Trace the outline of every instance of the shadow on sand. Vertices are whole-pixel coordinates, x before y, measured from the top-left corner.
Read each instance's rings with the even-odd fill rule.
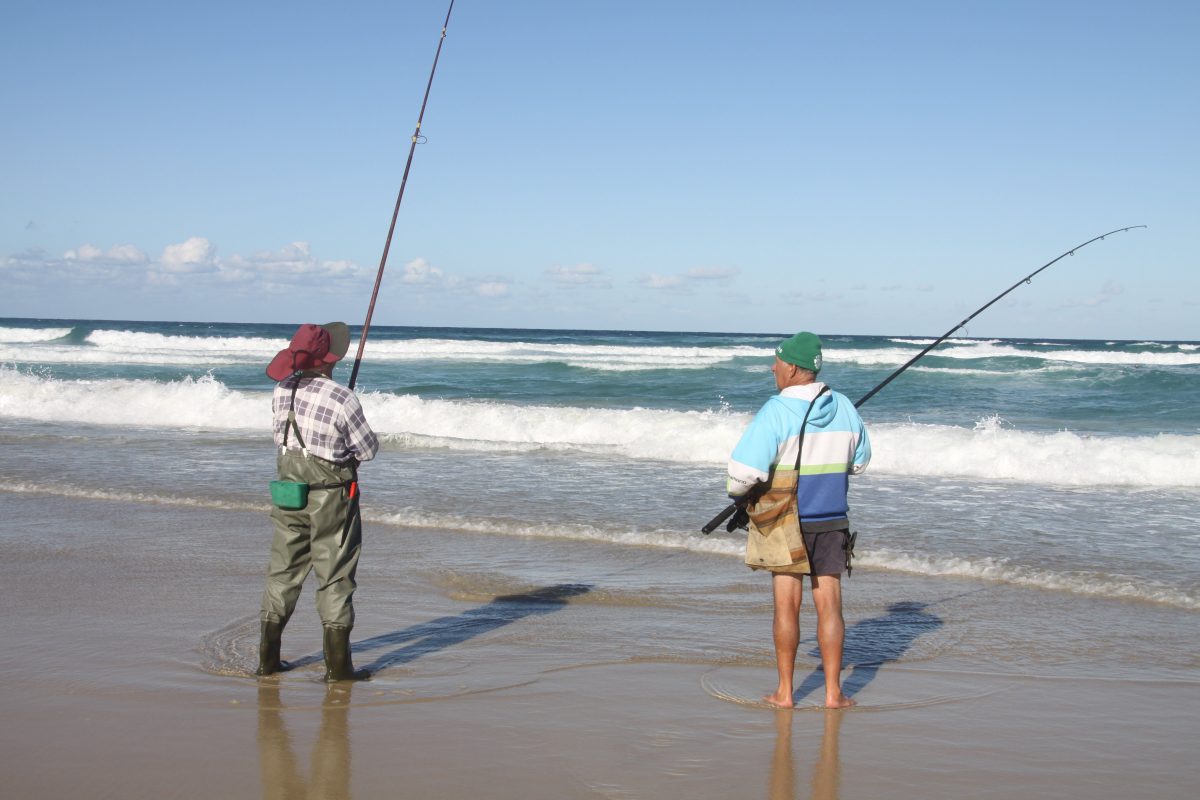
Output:
[[[592,589],[589,584],[560,584],[518,594],[499,596],[487,604],[456,615],[438,618],[398,631],[366,639],[352,644],[355,655],[362,655],[378,650],[387,650],[368,664],[361,664],[373,673],[394,665],[408,663],[427,654],[454,646],[477,636],[533,615],[545,614],[560,610],[568,604],[570,598],[585,594]]]
[[[445,616],[390,633],[352,642],[355,667],[368,669],[372,674],[391,666],[408,663],[427,654],[450,647],[482,634],[532,615],[545,614],[560,610],[568,604],[570,598],[585,594],[591,590],[591,584],[559,584],[518,594],[498,596],[487,604],[453,616]],[[323,661],[323,656],[320,652],[288,660],[286,669],[290,670]],[[377,656],[369,664],[361,660],[372,651],[398,646],[394,649]]]
[[[935,603],[923,603],[912,601],[901,601],[889,605],[886,615],[860,620],[846,630],[843,666],[853,670],[843,682],[843,692],[848,696],[854,696],[872,681],[883,664],[900,660],[917,638],[942,626],[944,620],[926,610]],[[792,697],[798,701],[812,692],[824,689],[824,674],[819,666],[804,679]],[[819,659],[819,647],[808,652]]]

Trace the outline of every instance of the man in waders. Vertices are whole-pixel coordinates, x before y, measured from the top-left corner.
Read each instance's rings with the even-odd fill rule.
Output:
[[[817,633],[825,684],[825,707],[845,708],[856,704],[842,693],[840,682],[844,636],[840,576],[849,566],[852,544],[847,515],[848,475],[863,472],[872,454],[866,429],[851,400],[815,380],[822,365],[821,341],[814,333],[801,332],[779,344],[772,369],[779,393],[762,407],[731,454],[726,489],[735,502],[759,496],[745,506],[750,518],[746,564],[772,572],[774,607],[773,629],[778,671],[778,687],[762,699],[771,706],[793,707],[793,675],[799,639],[799,620],[804,576],[808,574],[817,615]]]
[[[355,620],[352,599],[361,546],[361,527],[356,466],[375,457],[379,444],[354,393],[331,379],[334,364],[346,354],[350,339],[349,330],[342,321],[323,325],[301,324],[288,347],[278,353],[267,368],[267,375],[278,382],[273,394],[273,426],[275,443],[280,449],[277,463],[279,480],[272,484],[274,534],[261,611],[261,637],[258,676],[270,675],[285,668],[280,659],[282,632],[293,612],[309,570],[315,570],[319,581],[315,600],[324,630],[323,645],[327,681],[367,679],[368,673],[352,666],[349,638]]]

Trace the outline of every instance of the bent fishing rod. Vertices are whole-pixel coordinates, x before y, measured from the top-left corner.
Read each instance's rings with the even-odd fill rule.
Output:
[[[977,316],[1023,284],[1030,284],[1035,276],[1067,256],[1072,256],[1079,250],[1094,242],[1102,240],[1111,235],[1148,226],[1142,225],[1135,225],[1113,230],[1088,240],[1063,253],[1023,278],[979,308],[954,327],[926,347],[893,372],[854,404],[855,408],[859,408],[892,381],[956,332],[964,327]],[[727,507],[701,529],[703,534],[709,534],[749,501],[754,493],[752,489],[747,495]]]
[[[361,364],[372,317],[383,276],[399,212],[413,160],[416,146],[424,140],[420,133],[425,112],[453,7],[455,0],[450,0],[424,94],[416,126],[411,138],[411,142],[399,190],[385,242],[366,317],[363,324],[356,356],[347,388],[353,390]]]

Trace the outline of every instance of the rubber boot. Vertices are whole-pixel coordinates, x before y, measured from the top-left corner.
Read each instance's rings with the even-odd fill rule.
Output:
[[[350,629],[345,627],[325,626],[323,632],[324,657],[326,666],[325,681],[329,682],[347,680],[366,680],[371,674],[366,670],[355,670],[352,663],[349,639]]]
[[[259,664],[255,674],[259,676],[267,676],[285,670],[281,657],[281,639],[283,627],[283,623],[271,621],[262,621],[261,626],[261,636],[259,650]]]

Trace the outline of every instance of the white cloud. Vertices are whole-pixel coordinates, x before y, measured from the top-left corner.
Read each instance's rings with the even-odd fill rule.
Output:
[[[502,276],[470,277],[448,274],[440,268],[432,265],[424,258],[417,258],[404,265],[400,281],[418,291],[435,291],[439,293],[464,293],[491,298],[509,296],[513,281],[509,278]]]
[[[730,267],[697,267],[688,270],[685,274],[685,277],[690,280],[726,280],[736,276],[740,271],[739,269]]]
[[[504,280],[486,280],[479,283],[474,286],[474,292],[479,295],[485,297],[498,297],[507,296],[510,291],[510,283]]]
[[[108,285],[142,281],[145,277],[144,265],[150,261],[143,252],[132,245],[118,245],[106,251],[91,244],[85,244],[67,251],[60,257],[49,256],[42,248],[33,248],[0,260],[0,270],[8,280],[18,281],[25,285],[51,287],[50,291],[73,284],[88,285],[102,283]]]
[[[818,303],[825,303],[844,300],[843,295],[824,291],[800,290],[795,290],[787,293],[785,297],[791,302]]]
[[[234,298],[292,296],[299,290],[345,292],[369,289],[369,275],[352,261],[319,259],[308,242],[291,242],[275,250],[221,256],[216,245],[206,237],[197,236],[166,246],[157,258],[149,257],[134,245],[119,245],[105,250],[87,242],[59,256],[50,256],[40,250],[30,250],[0,259],[0,277],[51,293],[57,285],[76,289],[93,284],[114,291],[144,293],[151,296],[168,290],[204,303],[217,296],[223,300]],[[457,298],[452,302],[462,303],[469,299],[484,303],[512,296],[516,282],[509,276],[499,274],[451,275],[420,257],[402,266],[400,280],[411,291],[435,293]],[[601,273],[590,268],[573,271],[577,275],[596,277]]]
[[[405,264],[401,282],[412,285],[436,285],[442,282],[444,275],[442,270],[429,264],[425,258],[417,258]]]
[[[140,264],[148,262],[148,256],[136,246],[130,244],[114,246],[106,252],[90,244],[84,244],[77,248],[64,253],[63,259],[70,261],[93,262],[117,265],[126,264]]]
[[[678,289],[682,292],[690,291],[691,286],[711,281],[724,282],[739,274],[740,270],[732,267],[693,267],[681,274],[665,275],[652,273],[638,279],[639,284],[649,289],[658,290]]]
[[[600,268],[588,263],[581,263],[573,266],[567,267],[556,265],[547,269],[546,273],[554,284],[570,286],[589,286],[599,288],[611,288],[611,281]]]
[[[678,288],[684,284],[684,278],[680,275],[661,275],[653,273],[639,279],[638,282],[643,286],[650,289],[658,290]]]
[[[355,263],[344,260],[319,260],[312,255],[311,248],[307,242],[293,242],[276,251],[261,251],[248,257],[236,255],[227,260],[218,261],[222,279],[240,281],[249,276],[261,275],[273,281],[287,282],[289,278],[317,278],[325,280],[336,280],[357,278],[362,272]]]
[[[159,258],[158,265],[160,271],[170,273],[205,273],[217,271],[216,248],[210,241],[202,237],[192,237],[181,243],[167,246]]]
[[[64,259],[69,260],[92,261],[97,260],[103,254],[100,249],[89,244],[85,244],[76,249],[68,250],[64,255]]]
[[[102,281],[113,288],[174,287],[186,286],[195,292],[213,288],[245,287],[245,291],[287,292],[322,281],[325,288],[353,285],[361,276],[360,268],[349,260],[320,260],[314,256],[307,242],[292,242],[275,251],[261,251],[250,256],[236,255],[225,258],[218,255],[216,246],[206,238],[197,236],[165,247],[158,259],[152,259],[133,244],[118,245],[105,250],[88,242],[67,251],[60,257],[51,257],[37,248],[0,260],[0,268],[7,277],[29,284],[79,284]]]

